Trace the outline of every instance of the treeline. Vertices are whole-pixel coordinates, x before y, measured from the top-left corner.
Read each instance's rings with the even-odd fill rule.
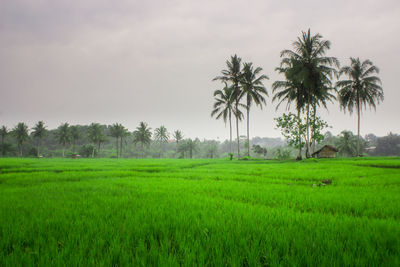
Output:
[[[146,123],[141,122],[135,131],[131,132],[121,124],[105,125],[94,123],[87,125],[70,125],[66,123],[61,124],[57,129],[48,129],[43,121],[39,121],[34,127],[30,128],[23,122],[19,123],[11,130],[4,126],[0,127],[0,154],[4,157],[72,157],[147,158],[211,158],[230,157],[231,144],[228,139],[222,142],[214,140],[205,140],[185,138],[181,130],[176,130],[171,133],[163,125],[153,130]],[[295,157],[296,151],[288,142],[278,138],[255,137],[249,140],[249,146],[247,136],[241,135],[238,142],[234,142],[232,149],[236,150],[239,143],[239,149],[245,149],[250,146],[250,156],[271,159],[287,159]],[[400,155],[400,135],[391,133],[383,137],[378,137],[371,133],[360,139],[361,151],[369,155],[384,156]],[[357,148],[357,137],[351,131],[344,131],[340,134],[335,136],[328,132],[323,135],[323,140],[316,146],[316,150],[326,144],[333,145],[339,149],[339,156],[345,157],[355,155]]]
[[[302,148],[305,147],[305,156],[310,158],[317,145],[325,139],[321,131],[329,125],[318,116],[318,109],[327,107],[327,103],[338,101],[339,108],[350,113],[356,112],[358,118],[357,127],[356,150],[352,156],[360,156],[362,152],[360,130],[360,116],[363,110],[367,107],[375,108],[384,98],[383,91],[380,78],[375,75],[380,71],[369,59],[362,61],[358,58],[350,57],[350,65],[341,67],[338,58],[326,55],[331,46],[330,41],[324,39],[320,34],[312,35],[309,29],[294,41],[292,50],[286,49],[281,52],[281,64],[275,70],[283,76],[283,80],[272,82],[272,101],[277,103],[276,109],[282,104],[286,104],[287,111],[294,105],[294,113],[285,114],[280,118],[276,118],[277,126],[291,146],[298,149],[298,159],[302,158]],[[256,106],[263,108],[266,104],[266,98],[270,96],[263,82],[269,78],[262,71],[262,67],[256,67],[250,62],[243,62],[239,56],[235,55],[226,61],[226,69],[221,71],[221,75],[212,80],[222,82],[222,88],[214,91],[214,103],[211,115],[229,124],[230,140],[232,145],[232,120],[236,127],[236,140],[239,141],[239,121],[245,118],[247,129],[247,156],[250,156],[249,125],[251,107]],[[237,157],[241,158],[240,147],[237,144]],[[233,158],[233,150],[231,144],[230,154]]]
[[[181,130],[176,130],[170,133],[164,125],[152,130],[145,122],[141,122],[137,128],[131,132],[121,124],[105,125],[94,123],[87,125],[70,125],[66,123],[61,124],[57,129],[48,129],[43,121],[39,121],[31,129],[23,122],[18,123],[14,128],[9,129],[5,126],[0,127],[0,136],[1,140],[0,153],[3,157],[21,156],[42,157],[124,157],[144,158],[148,157],[155,158],[206,158],[227,157],[229,150],[229,141],[220,142],[213,140],[205,140],[185,138]],[[264,138],[256,137],[251,141],[264,147],[282,146],[285,142],[279,138]],[[245,138],[241,136],[239,144],[244,147]],[[253,155],[258,155],[256,150]]]

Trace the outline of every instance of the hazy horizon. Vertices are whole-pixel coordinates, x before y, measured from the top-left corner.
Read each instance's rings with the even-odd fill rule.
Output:
[[[379,67],[385,98],[375,111],[365,110],[361,119],[361,135],[372,133],[378,136],[383,136],[390,132],[400,133],[400,126],[398,122],[400,90],[397,90],[396,78],[399,74],[400,55],[397,51],[400,46],[400,2],[395,0],[377,1],[337,1],[333,2],[309,1],[294,2],[290,1],[218,1],[117,1],[58,1],[2,0],[0,4],[0,124],[11,128],[21,121],[32,127],[38,120],[43,120],[50,129],[58,127],[63,122],[74,124],[89,124],[93,122],[104,124],[121,123],[133,132],[141,120],[147,122],[152,129],[164,124],[170,132],[179,128],[188,137],[225,140],[229,137],[229,129],[223,122],[210,117],[213,100],[213,90],[221,88],[221,84],[211,80],[226,68],[225,61],[233,54],[240,56],[244,62],[251,61],[254,65],[262,67],[270,79],[265,84],[270,96],[263,110],[253,107],[250,116],[250,137],[281,137],[273,119],[285,112],[284,105],[277,111],[271,101],[271,85],[274,81],[284,79],[273,71],[280,63],[280,50],[292,48],[292,42],[305,30],[311,28],[312,34],[319,33],[332,44],[328,55],[337,57],[342,65],[349,65],[349,57],[369,59]],[[343,130],[357,131],[357,116],[341,112],[336,101],[328,106],[328,111],[320,109],[320,116],[334,128],[328,130],[337,135]],[[246,133],[244,120],[239,131],[242,136]]]

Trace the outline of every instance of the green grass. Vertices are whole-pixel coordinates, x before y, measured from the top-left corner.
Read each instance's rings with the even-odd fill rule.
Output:
[[[220,266],[400,266],[400,158],[361,158],[356,159],[308,160],[303,162],[285,161],[174,160],[170,159],[154,160],[110,159],[0,159],[0,266],[109,266],[113,265],[152,266],[195,266],[199,265]],[[324,178],[332,180],[332,185],[318,186]]]

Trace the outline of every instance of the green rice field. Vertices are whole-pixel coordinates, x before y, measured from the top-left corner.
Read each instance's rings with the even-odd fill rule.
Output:
[[[231,161],[224,159],[209,160],[153,159],[26,159],[0,158],[0,266],[292,266],[400,266],[400,158],[314,159],[299,162],[266,160]]]

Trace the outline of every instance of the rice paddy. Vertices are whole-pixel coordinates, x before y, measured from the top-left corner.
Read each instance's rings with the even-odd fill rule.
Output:
[[[319,159],[307,160],[301,162],[264,160],[232,161],[221,159],[214,160],[142,159],[0,159],[0,266],[9,266],[224,266],[400,266],[400,158]]]

